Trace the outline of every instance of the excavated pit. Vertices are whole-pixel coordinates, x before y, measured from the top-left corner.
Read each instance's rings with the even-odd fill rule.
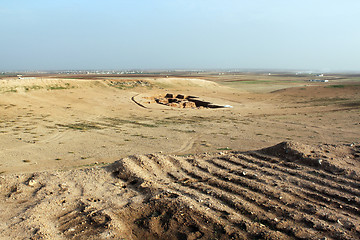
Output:
[[[231,107],[229,106],[225,106],[213,104],[210,102],[204,101],[197,98],[199,97],[193,96],[188,96],[180,94],[175,95],[171,93],[167,93],[166,95],[151,97],[151,98],[155,103],[172,107],[181,108],[190,108],[197,109],[210,108],[208,109],[222,108]]]

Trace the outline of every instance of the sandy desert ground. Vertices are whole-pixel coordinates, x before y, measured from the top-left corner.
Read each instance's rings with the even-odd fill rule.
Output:
[[[192,73],[179,75],[80,76],[56,75],[25,76],[21,79],[3,76],[0,80],[0,162],[1,214],[0,236],[5,239],[236,239],[359,239],[359,188],[360,76],[352,75],[325,76],[330,82],[308,82],[310,76],[249,74]],[[156,103],[168,94],[183,96],[196,96],[197,103],[206,107],[181,108],[173,101],[170,106]],[[205,102],[221,107],[229,104],[232,108],[207,108]]]

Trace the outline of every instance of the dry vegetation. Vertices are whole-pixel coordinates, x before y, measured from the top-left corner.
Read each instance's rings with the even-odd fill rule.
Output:
[[[159,74],[119,76],[39,76],[21,78],[3,77],[0,81],[0,160],[1,215],[0,235],[14,239],[106,239],[257,239],[354,239],[359,238],[359,190],[360,182],[358,137],[360,133],[360,76],[337,75],[322,77],[329,79],[328,83],[307,81],[309,76],[279,74],[275,75],[251,74],[183,73],[170,76]],[[163,97],[172,92],[176,96],[196,96],[203,102],[219,106],[230,105],[234,108],[209,108],[196,106],[183,108],[173,106]],[[174,103],[184,105],[181,98],[172,97]],[[157,104],[162,97],[167,104]]]

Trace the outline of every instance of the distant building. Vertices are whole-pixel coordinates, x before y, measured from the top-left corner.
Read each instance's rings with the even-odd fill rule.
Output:
[[[329,82],[329,80],[315,79],[312,79],[308,81],[312,82]]]

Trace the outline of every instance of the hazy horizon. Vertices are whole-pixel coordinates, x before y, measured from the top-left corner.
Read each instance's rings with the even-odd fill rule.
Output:
[[[120,1],[70,1],[66,0],[57,2],[40,0],[30,1],[4,1],[0,7],[0,25],[2,32],[0,39],[1,52],[0,59],[0,71],[52,70],[139,69],[180,69],[189,70],[219,69],[310,70],[322,72],[360,72],[360,32],[356,30],[360,19],[360,1],[350,0],[340,1],[336,0],[294,1],[275,0],[271,1],[260,0],[256,1],[175,0],[171,1],[160,0],[150,1],[141,0],[135,1],[126,0]]]

